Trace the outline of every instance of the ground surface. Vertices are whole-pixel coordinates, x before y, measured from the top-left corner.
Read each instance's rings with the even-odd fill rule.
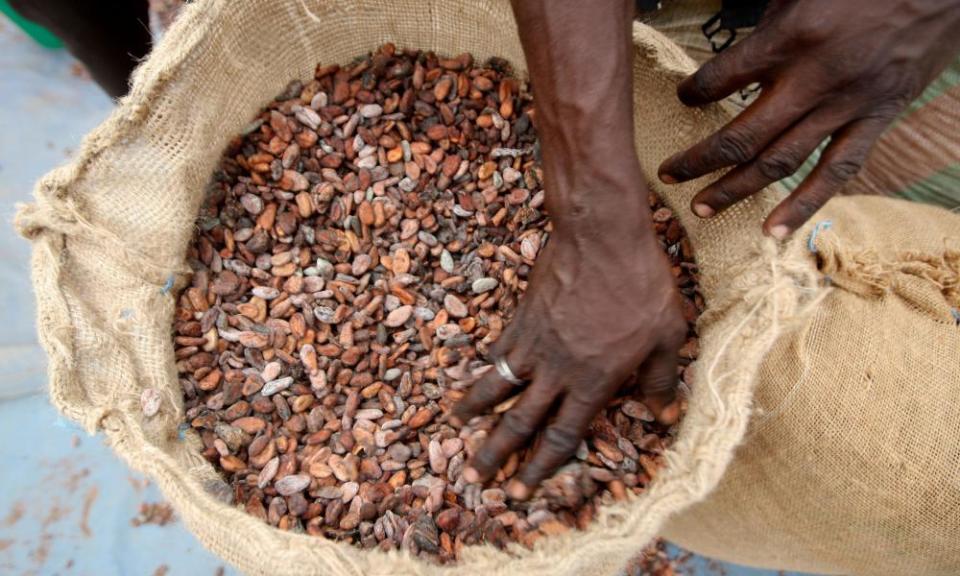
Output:
[[[78,146],[83,135],[109,115],[113,103],[93,85],[65,52],[51,52],[36,46],[8,21],[0,18],[0,250],[0,378],[0,461],[5,466],[0,478],[0,575],[94,575],[102,576],[197,575],[236,574],[202,546],[175,518],[167,520],[161,495],[141,477],[133,473],[104,445],[102,436],[90,437],[59,417],[46,398],[45,356],[36,341],[33,321],[34,309],[29,279],[29,245],[15,234],[11,225],[16,203],[29,200],[34,181],[48,170],[64,162]],[[690,575],[773,576],[776,572],[753,570],[694,558],[685,562],[681,572]]]

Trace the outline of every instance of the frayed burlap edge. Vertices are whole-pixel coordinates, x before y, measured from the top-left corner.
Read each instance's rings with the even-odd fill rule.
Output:
[[[734,270],[724,271],[724,278],[734,278],[721,288],[705,269],[711,313],[702,322],[702,355],[693,394],[678,441],[666,455],[667,467],[645,493],[622,504],[605,506],[589,530],[539,540],[533,552],[516,547],[504,553],[488,546],[468,548],[460,564],[440,568],[402,553],[366,552],[349,545],[277,530],[216,499],[200,479],[213,477],[211,468],[198,456],[195,439],[185,442],[148,432],[135,403],[117,401],[105,404],[92,402],[75,376],[76,363],[103,360],[80,357],[92,351],[74,348],[72,316],[83,313],[59,286],[74,235],[82,233],[116,245],[118,257],[127,257],[118,238],[86,223],[70,189],[88,176],[87,168],[104,150],[136,133],[136,128],[151,112],[151,102],[176,80],[179,66],[204,43],[204,31],[221,11],[231,9],[230,2],[216,0],[187,9],[157,52],[138,69],[130,95],[120,101],[117,111],[86,139],[75,161],[43,178],[36,188],[36,203],[22,208],[17,220],[18,229],[35,244],[31,269],[38,298],[39,337],[50,357],[50,394],[55,407],[90,431],[103,429],[116,452],[133,468],[145,473],[157,484],[187,526],[208,548],[246,573],[279,575],[324,574],[612,574],[654,537],[666,517],[704,498],[720,479],[746,429],[754,380],[760,359],[784,330],[814,307],[821,297],[811,259],[795,243],[783,248],[744,231],[768,202],[747,206],[738,218],[720,223],[752,238],[740,241]],[[637,71],[654,74],[674,82],[692,70],[692,63],[664,38],[646,27],[636,27]],[[655,183],[655,154],[640,155],[649,180],[683,216],[706,269],[712,255],[708,245],[724,239],[724,229],[692,226],[684,203],[698,183],[667,190]],[[148,280],[162,285],[165,270],[183,270],[183,262],[167,262],[143,273]],[[118,342],[108,350],[123,351],[124,333],[98,321],[104,340]],[[690,117],[713,122],[700,130],[714,129],[725,115],[716,109]],[[157,296],[167,320],[172,319],[173,295]],[[666,134],[642,121],[638,116],[638,145],[644,145],[644,129]],[[489,2],[490,10],[504,10],[503,2]],[[671,134],[669,144],[680,145]]]

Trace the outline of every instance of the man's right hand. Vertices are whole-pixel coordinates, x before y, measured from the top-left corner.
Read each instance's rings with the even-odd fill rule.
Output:
[[[628,0],[514,0],[514,7],[536,97],[536,125],[541,145],[547,208],[555,231],[535,267],[527,293],[492,353],[525,381],[520,398],[478,452],[463,475],[471,482],[489,479],[510,454],[527,445],[542,430],[544,440],[507,491],[512,497],[523,498],[574,454],[592,419],[605,407],[629,375],[642,365],[640,386],[652,411],[664,422],[675,421],[676,353],[687,333],[674,280],[653,232],[646,185],[637,160],[633,137],[631,53],[632,3]],[[453,412],[461,421],[487,410],[519,390],[493,370],[475,384]]]
[[[464,475],[468,481],[484,481],[492,477],[509,456],[529,443],[542,430],[542,440],[532,457],[507,489],[511,497],[522,499],[573,455],[592,420],[612,399],[630,374],[641,365],[640,392],[654,415],[664,424],[672,424],[678,418],[678,407],[674,400],[677,382],[677,351],[686,336],[686,324],[680,310],[678,292],[664,255],[649,223],[649,214],[639,209],[635,199],[646,202],[647,193],[639,178],[631,189],[620,192],[618,209],[633,214],[634,225],[618,230],[617,219],[605,218],[595,222],[562,220],[536,264],[528,289],[508,327],[491,350],[492,357],[504,359],[515,375],[527,382],[521,389],[491,370],[475,384],[455,408],[454,415],[463,421],[488,410],[521,390],[522,394],[474,457]],[[550,210],[565,208],[560,202]]]

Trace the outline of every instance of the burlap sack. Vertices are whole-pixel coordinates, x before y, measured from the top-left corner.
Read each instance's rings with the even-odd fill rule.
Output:
[[[401,553],[366,552],[346,544],[276,530],[221,500],[230,491],[200,454],[194,434],[177,435],[183,407],[174,367],[171,333],[174,294],[187,282],[184,255],[204,188],[228,139],[293,78],[308,78],[316,62],[344,62],[385,42],[443,52],[506,57],[524,73],[522,54],[507,0],[298,1],[208,0],[189,6],[136,74],[133,89],[110,118],[87,138],[74,161],[46,176],[36,187],[36,203],[21,211],[17,226],[34,244],[33,269],[41,341],[49,352],[52,402],[90,431],[103,430],[118,454],[157,483],[186,525],[207,547],[247,573],[277,575],[330,574],[614,574],[677,513],[666,534],[690,548],[738,561],[824,571],[948,574],[960,570],[958,555],[960,333],[950,313],[958,304],[958,216],[888,200],[833,201],[817,220],[832,219],[832,230],[808,227],[782,246],[760,236],[759,222],[781,194],[770,190],[705,223],[691,216],[685,206],[702,182],[667,188],[656,185],[655,169],[662,157],[716,129],[729,115],[722,109],[686,110],[674,98],[675,82],[694,67],[675,45],[646,27],[635,28],[635,97],[637,142],[645,174],[679,214],[697,251],[709,310],[702,319],[700,367],[687,414],[664,471],[643,495],[603,509],[589,530],[539,540],[534,551],[471,547],[457,566],[437,567]],[[159,415],[144,419],[137,399],[145,387],[159,388],[165,398]],[[759,409],[747,435],[752,404]],[[821,286],[824,274],[830,277],[833,289]]]

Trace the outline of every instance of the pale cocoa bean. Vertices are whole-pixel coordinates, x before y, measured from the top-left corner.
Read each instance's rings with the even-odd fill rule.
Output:
[[[306,489],[309,485],[311,481],[310,476],[306,474],[296,474],[284,477],[274,482],[274,486],[278,493],[284,496],[288,496]]]
[[[270,344],[270,339],[268,335],[257,332],[249,331],[244,331],[239,334],[239,343],[246,348],[264,349]]]
[[[465,318],[468,314],[468,310],[466,305],[458,298],[452,294],[448,294],[444,297],[443,304],[444,302],[444,307],[450,315],[455,318]]]
[[[632,418],[638,419],[645,422],[654,422],[654,417],[652,413],[643,403],[631,400],[627,400],[622,406],[623,413]]]
[[[342,499],[343,495],[343,489],[339,486],[331,485],[329,486],[323,486],[314,491],[313,495],[318,498],[329,500],[334,499]],[[350,499],[344,499],[348,502]]]
[[[275,361],[267,364],[261,373],[261,378],[266,382],[274,380],[279,376],[282,369],[282,363]]]
[[[377,118],[383,113],[383,109],[380,105],[376,104],[368,104],[363,106],[359,109],[361,116],[368,119]]]
[[[383,322],[384,325],[388,327],[398,327],[403,325],[409,320],[413,313],[413,307],[409,305],[405,305],[397,308],[389,313],[387,317]]]
[[[493,290],[500,284],[496,279],[487,277],[486,277],[476,279],[471,285],[471,289],[474,294],[479,294]]]
[[[445,455],[438,440],[435,439],[430,441],[428,448],[429,461],[432,472],[436,474],[442,474],[446,471],[448,459]]]
[[[293,377],[284,377],[272,381],[266,382],[261,390],[261,394],[264,396],[270,396],[287,389],[293,384]]]
[[[258,475],[257,484],[258,488],[264,488],[272,481],[278,471],[279,463],[279,457],[274,457],[267,462],[267,464],[263,467]]]

